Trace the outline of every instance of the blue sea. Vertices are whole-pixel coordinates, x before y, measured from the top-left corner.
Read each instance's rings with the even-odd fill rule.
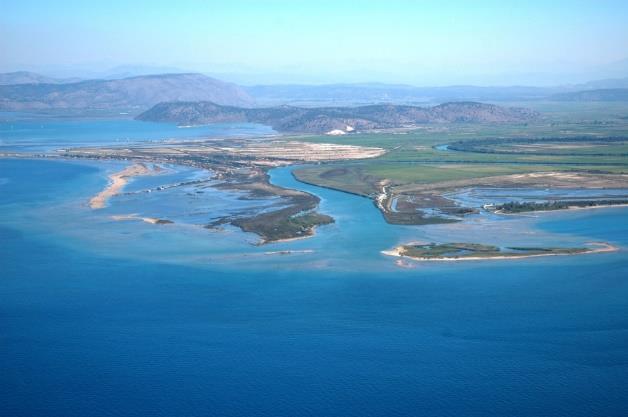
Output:
[[[271,182],[311,192],[321,197],[321,211],[334,217],[337,223],[319,228],[313,238],[256,247],[256,237],[233,228],[207,229],[201,226],[224,214],[275,208],[280,201],[257,200],[212,188],[211,172],[166,165],[162,175],[137,178],[103,210],[91,210],[86,202],[107,184],[107,176],[127,163],[31,159],[0,159],[0,416],[297,416],[627,416],[628,404],[628,209],[616,208],[546,213],[535,217],[479,215],[457,224],[416,227],[387,225],[371,200],[296,182],[289,167],[271,170]],[[501,261],[411,263],[402,268],[381,251],[410,240],[443,242],[470,241],[481,243],[575,245],[602,240],[620,247],[620,252]],[[22,136],[26,148],[49,149],[48,144],[99,142],[93,121],[40,122],[46,131],[58,131],[45,139]],[[131,215],[170,218],[174,225],[154,225],[138,220],[118,221],[112,216]],[[137,139],[149,140],[157,127],[127,120]],[[239,133],[251,126],[227,127]],[[186,184],[156,191],[160,185]]]

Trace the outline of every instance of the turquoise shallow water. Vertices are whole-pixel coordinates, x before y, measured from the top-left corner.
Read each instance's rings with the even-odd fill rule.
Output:
[[[552,213],[535,218],[477,216],[462,224],[419,228],[388,226],[368,199],[297,183],[287,167],[272,171],[272,182],[313,192],[322,197],[321,210],[336,217],[337,223],[320,228],[314,238],[259,247],[250,244],[256,237],[235,230],[209,231],[198,226],[221,210],[248,209],[265,203],[240,199],[241,195],[194,188],[146,194],[140,192],[161,182],[155,177],[142,178],[128,186],[134,193],[112,199],[108,209],[90,211],[86,201],[106,184],[106,175],[124,164],[33,160],[0,160],[0,409],[9,416],[161,415],[278,416],[501,416],[624,416],[628,411],[628,389],[623,382],[628,371],[628,212],[621,208]],[[623,247],[619,253],[509,261],[416,264],[414,268],[401,269],[379,251],[409,239],[450,241],[464,239],[483,242],[575,244],[603,240]],[[159,227],[138,221],[116,222],[110,215],[139,211],[141,215],[167,214],[176,218],[177,224]],[[205,174],[171,166],[161,179],[168,183]],[[266,254],[284,249],[309,251],[292,255]]]

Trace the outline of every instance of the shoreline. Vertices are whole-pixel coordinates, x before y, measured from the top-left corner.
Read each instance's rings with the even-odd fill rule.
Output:
[[[312,227],[309,231],[309,233],[305,235],[288,238],[273,240],[260,239],[260,242],[256,245],[259,246],[266,245],[276,243],[284,243],[294,241],[307,239],[315,236],[316,232],[315,227]]]
[[[99,193],[90,199],[89,203],[90,209],[101,209],[105,207],[110,198],[119,194],[128,183],[130,178],[147,175],[153,175],[159,172],[161,169],[156,166],[152,169],[148,168],[144,163],[135,163],[121,170],[108,176],[110,182],[108,186]]]
[[[578,206],[571,206],[563,208],[551,210],[535,210],[525,211],[517,213],[508,213],[497,210],[498,211],[493,211],[487,210],[494,214],[509,216],[515,216],[519,215],[531,217],[534,213],[541,213],[564,212],[579,210],[601,209],[608,208],[615,208],[628,207],[628,203],[623,204],[612,204],[589,206],[584,207]]]
[[[197,168],[211,170],[208,166],[191,163],[185,160],[171,161],[166,161],[154,155],[150,158],[140,162],[137,159],[124,169],[109,176],[111,183],[102,191],[90,199],[89,204],[92,209],[103,209],[111,197],[120,194],[131,178],[142,175],[153,175],[161,169],[157,164],[153,170],[149,169],[150,164],[165,163],[171,163],[183,166],[191,166]],[[446,261],[469,260],[502,259],[520,259],[526,257],[551,256],[564,255],[557,253],[540,254],[515,256],[475,257],[435,259],[431,258],[414,258],[406,256],[407,259],[415,259],[419,261]],[[276,243],[287,243],[312,237],[316,234],[316,225],[309,233],[284,239],[270,240],[262,238],[253,245],[260,246]],[[558,212],[566,213],[572,210],[600,209],[605,208],[626,208],[628,204],[613,204],[609,205],[590,206],[586,207],[572,206],[556,210],[537,210],[538,213]],[[226,180],[222,183],[228,190],[232,187],[238,190],[247,191],[256,190],[260,187],[253,187],[256,183],[251,181],[249,176],[241,183],[232,183]],[[106,155],[101,158],[92,158],[81,156],[55,155],[54,158],[71,161],[80,160],[108,160],[119,161],[124,158],[118,156]],[[372,196],[366,196],[329,187],[321,186],[307,181],[303,181],[296,176],[293,170],[289,173],[298,182],[332,190],[373,200]],[[270,182],[265,170],[261,170],[265,173],[258,179],[265,186],[262,191],[276,193],[276,187]],[[534,212],[510,213],[501,213],[495,211],[491,213],[508,216],[535,217]],[[242,175],[231,172],[226,172],[227,178],[232,175],[237,180],[241,180]],[[389,256],[401,256],[391,251],[386,249],[382,253]],[[603,252],[600,250],[590,249],[580,254]],[[246,230],[239,226],[235,225],[244,231],[261,235],[255,230]],[[294,192],[311,195],[315,194],[297,189]],[[289,196],[293,194],[288,192],[276,194],[282,196]],[[41,159],[41,157],[29,155],[29,159]],[[393,225],[390,221],[386,218],[386,223]]]
[[[587,244],[599,246],[596,248],[583,248],[584,250],[580,252],[570,253],[550,253],[530,254],[495,256],[491,256],[483,257],[479,256],[459,257],[413,257],[401,253],[403,245],[398,246],[392,249],[381,251],[384,255],[421,262],[446,262],[469,261],[494,260],[506,260],[523,259],[537,257],[560,256],[570,256],[600,253],[616,252],[620,248],[606,242],[591,242]]]
[[[115,215],[111,216],[111,219],[117,221],[142,221],[146,223],[163,225],[164,224],[173,224],[174,222],[164,219],[152,217],[142,217],[136,214],[129,214],[127,215]]]

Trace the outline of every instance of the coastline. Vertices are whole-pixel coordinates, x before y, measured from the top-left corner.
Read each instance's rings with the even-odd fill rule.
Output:
[[[307,239],[315,236],[316,232],[315,227],[313,227],[307,232],[309,233],[299,236],[292,237],[290,238],[286,238],[274,240],[260,239],[259,243],[256,245],[259,246],[276,243],[284,243],[294,241]]]
[[[136,214],[130,214],[126,215],[115,215],[111,216],[111,219],[117,221],[134,221],[136,220],[151,224],[157,224],[161,225],[166,224],[170,224],[175,223],[169,220],[159,218],[151,217],[142,217]]]
[[[587,244],[599,246],[596,248],[583,248],[581,252],[567,253],[544,253],[528,254],[514,255],[510,254],[502,256],[489,256],[483,257],[479,256],[459,257],[415,257],[403,254],[403,244],[392,249],[381,251],[384,255],[423,262],[446,262],[469,261],[494,260],[504,260],[523,259],[537,257],[560,256],[569,256],[590,254],[599,253],[616,252],[620,248],[606,242],[591,242]]]
[[[545,213],[562,212],[578,210],[602,209],[607,208],[613,208],[628,207],[628,204],[607,204],[605,205],[599,205],[583,207],[577,206],[571,206],[563,208],[552,210],[536,210],[524,211],[517,213],[507,213],[499,210],[495,211],[492,211],[492,213],[500,215],[509,216],[533,216],[533,213]]]
[[[109,175],[110,184],[98,194],[90,199],[89,204],[90,208],[95,209],[101,209],[105,207],[109,198],[119,194],[128,183],[129,179],[137,176],[152,175],[157,173],[161,170],[156,167],[153,169],[148,168],[144,163],[136,163],[125,168],[121,171]]]

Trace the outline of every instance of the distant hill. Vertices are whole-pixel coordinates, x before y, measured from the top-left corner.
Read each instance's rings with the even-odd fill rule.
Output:
[[[199,74],[164,74],[141,76],[112,80],[92,80],[63,84],[25,84],[0,86],[0,110],[66,109],[146,109],[160,102],[182,100],[187,101],[208,100],[221,104],[243,106],[253,103],[249,95],[236,85],[224,82]]]
[[[628,88],[628,77],[620,78],[606,79],[590,81],[586,83],[579,86],[579,90],[604,89]]]
[[[544,100],[557,98],[563,100],[561,94],[592,90],[607,89],[628,88],[628,78],[615,78],[611,79],[594,80],[583,84],[539,87],[531,86],[484,86],[462,85],[431,87],[422,87],[400,84],[367,83],[311,85],[288,84],[284,85],[259,85],[242,87],[260,104],[270,105],[287,104],[310,106],[339,105],[355,105],[380,103],[413,104],[436,103],[455,101],[525,101]]]
[[[410,104],[456,101],[517,101],[538,100],[553,94],[568,91],[574,91],[564,87],[499,86],[490,87],[468,86],[419,87],[409,85],[392,84],[364,83],[360,84],[295,85],[260,85],[243,87],[257,102],[271,105],[283,103],[293,103],[299,105],[326,105],[331,103],[346,104],[387,103]]]
[[[193,71],[185,70],[180,68],[169,66],[138,65],[120,65],[107,69],[96,76],[88,77],[94,79],[119,79],[126,78],[149,75],[170,74],[182,74],[193,73]],[[219,79],[221,77],[215,77]]]
[[[210,102],[171,102],[161,103],[136,117],[140,120],[177,123],[181,125],[197,125],[222,122],[250,122],[268,125],[281,132],[318,133],[333,133],[338,134],[376,129],[407,127],[428,123],[446,123],[451,122],[484,123],[526,122],[535,118],[539,115],[531,110],[520,108],[509,108],[488,104],[469,102],[458,102],[446,103],[432,107],[422,107],[399,105],[373,105],[357,107],[336,107],[306,108],[287,106],[282,106],[263,108],[247,108],[223,106]]]
[[[37,73],[26,71],[16,71],[18,72],[0,73],[0,85],[30,84],[40,84],[44,83],[51,84],[58,84],[60,83],[75,82],[79,80],[75,79],[59,79],[45,76]]]
[[[549,97],[550,100],[557,101],[628,101],[628,88],[614,88],[610,89],[603,89],[589,90],[566,93],[556,94]]]

